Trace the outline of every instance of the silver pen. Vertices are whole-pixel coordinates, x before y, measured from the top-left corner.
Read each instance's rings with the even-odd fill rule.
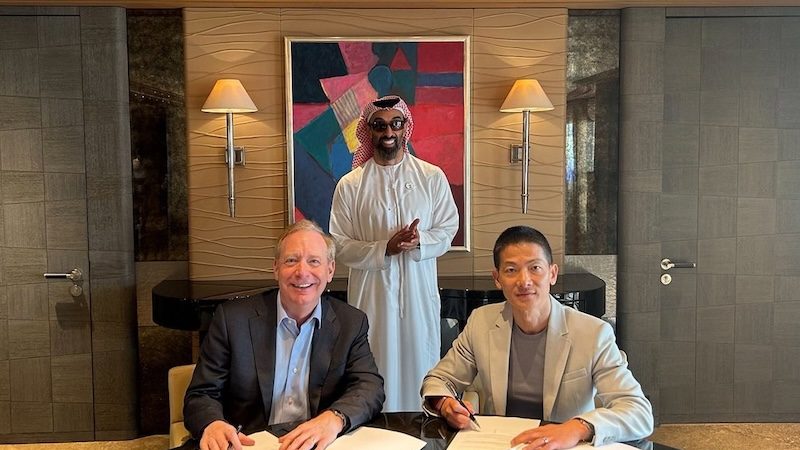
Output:
[[[243,426],[241,424],[236,427],[235,434],[237,437],[238,439],[238,435],[242,430]],[[228,450],[233,449],[233,444],[231,443],[229,443]]]

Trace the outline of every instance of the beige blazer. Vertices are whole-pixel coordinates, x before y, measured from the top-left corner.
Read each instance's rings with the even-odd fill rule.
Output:
[[[595,425],[594,445],[637,440],[649,436],[653,429],[652,407],[628,368],[626,358],[616,345],[614,333],[609,324],[597,318],[562,305],[551,296],[551,313],[548,323],[544,368],[544,387],[543,421],[564,422],[574,417],[580,417]],[[513,320],[511,306],[504,302],[481,307],[473,311],[465,328],[446,355],[424,378],[421,393],[424,398],[430,396],[451,395],[448,382],[460,393],[471,384],[480,394],[480,414],[505,415],[506,409],[509,357]],[[595,397],[601,406],[595,407]]]

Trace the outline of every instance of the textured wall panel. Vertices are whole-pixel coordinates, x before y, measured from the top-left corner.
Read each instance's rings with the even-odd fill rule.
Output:
[[[201,10],[187,9],[185,13],[187,92],[187,115],[189,139],[189,220],[190,276],[194,278],[259,278],[267,276],[266,270],[272,266],[271,257],[275,239],[286,223],[286,183],[283,99],[283,47],[278,10]],[[218,78],[239,78],[259,109],[255,114],[234,114],[236,146],[246,146],[246,167],[236,166],[237,218],[229,218],[227,202],[227,173],[224,165],[225,115],[204,113],[199,110]]]
[[[564,219],[563,195],[566,43],[568,11],[561,9],[528,9],[506,10],[476,10],[475,31],[473,42],[473,127],[473,178],[472,182],[474,263],[475,273],[484,273],[492,267],[491,250],[498,233],[509,226],[520,224],[530,225],[539,229],[550,239],[556,261],[563,259]],[[521,143],[522,113],[500,113],[499,108],[514,80],[522,78],[537,78],[555,107],[553,111],[531,114],[531,161],[528,214],[521,214],[520,193],[520,166],[508,164],[510,144]]]
[[[472,10],[468,9],[383,10],[373,9],[191,9],[185,10],[187,98],[189,137],[190,276],[195,279],[270,278],[275,240],[287,222],[285,110],[283,37],[288,36],[345,36],[350,37],[472,35],[471,173],[472,179],[472,252],[452,252],[439,260],[440,274],[487,274],[491,267],[491,247],[499,232],[511,225],[523,223],[538,227],[550,237],[557,260],[563,259],[563,161],[567,9]],[[240,78],[259,109],[258,113],[236,115],[236,144],[248,147],[246,168],[236,167],[237,218],[228,217],[226,199],[226,173],[222,160],[225,130],[224,116],[200,113],[201,106],[216,79],[226,77]],[[501,114],[498,109],[515,78],[537,77],[557,108],[551,112],[532,115],[532,161],[529,215],[520,214],[520,168],[508,164],[508,144],[521,141],[522,114]],[[345,267],[338,268],[337,275],[346,276]]]

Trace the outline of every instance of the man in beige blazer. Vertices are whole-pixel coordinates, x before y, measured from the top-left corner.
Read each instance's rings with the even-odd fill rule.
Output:
[[[493,277],[498,288],[503,290],[506,302],[481,307],[472,313],[465,328],[446,355],[425,377],[421,391],[424,408],[430,413],[443,416],[451,426],[461,429],[469,426],[472,407],[468,402],[462,404],[453,397],[472,384],[481,397],[480,413],[537,418],[555,423],[524,431],[510,442],[525,450],[570,448],[583,441],[597,445],[641,439],[651,435],[653,428],[652,407],[627,366],[626,358],[616,345],[613,331],[607,322],[562,305],[550,295],[550,287],[556,282],[558,267],[553,263],[550,245],[540,232],[527,226],[517,226],[505,230],[499,237],[493,250],[494,264]]]

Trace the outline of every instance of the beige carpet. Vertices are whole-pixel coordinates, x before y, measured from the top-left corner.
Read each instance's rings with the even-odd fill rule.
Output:
[[[684,450],[800,450],[800,423],[792,423],[769,424],[761,423],[755,424],[743,423],[717,423],[713,424],[695,424],[663,425],[657,428],[650,440],[679,449]]]
[[[127,441],[76,442],[72,443],[25,444],[12,444],[0,445],[0,449],[5,450],[167,450],[169,443],[169,439],[167,435],[155,435]]]

